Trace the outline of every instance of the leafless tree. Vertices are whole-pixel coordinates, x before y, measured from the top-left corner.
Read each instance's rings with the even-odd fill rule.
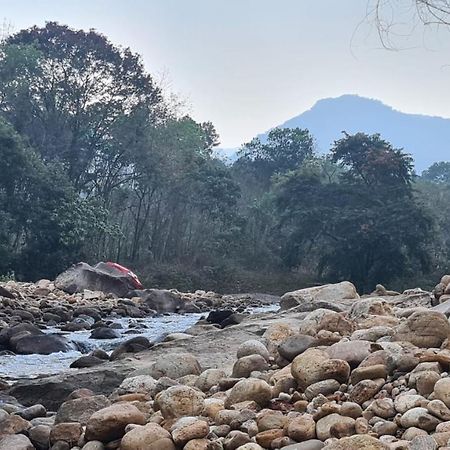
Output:
[[[394,48],[395,46],[392,40],[393,36],[406,33],[405,29],[413,30],[419,26],[434,26],[438,27],[443,26],[450,26],[450,0],[370,0],[368,4],[367,14],[367,18],[375,22],[381,41],[386,48]],[[403,30],[399,33],[398,29]]]

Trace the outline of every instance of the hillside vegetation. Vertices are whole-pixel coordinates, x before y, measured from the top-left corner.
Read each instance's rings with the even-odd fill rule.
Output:
[[[238,158],[231,167],[213,155],[220,140],[211,122],[199,123],[174,108],[142,65],[141,57],[130,50],[113,46],[107,38],[93,31],[81,31],[50,22],[45,27],[22,30],[1,42],[0,56],[0,275],[25,280],[51,278],[75,261],[114,260],[134,268],[148,285],[192,290],[201,287],[222,292],[254,290],[281,292],[303,285],[347,279],[366,292],[382,281],[398,288],[413,284],[429,285],[449,263],[450,215],[450,163],[436,164],[417,178],[411,157],[376,133],[345,132],[325,153],[316,154],[313,134],[303,127],[276,128],[264,139],[257,138],[241,147]]]

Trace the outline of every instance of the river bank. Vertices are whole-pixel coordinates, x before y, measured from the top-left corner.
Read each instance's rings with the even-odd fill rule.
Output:
[[[0,408],[8,414],[0,418],[0,449],[149,450],[255,450],[285,448],[290,450],[423,449],[446,449],[450,436],[450,331],[447,286],[432,293],[414,289],[400,294],[380,288],[370,296],[360,297],[350,282],[290,292],[281,298],[280,310],[239,315],[239,322],[222,327],[203,318],[179,333],[137,353],[124,353],[123,357],[89,368],[73,369],[54,375],[18,381],[2,390]]]

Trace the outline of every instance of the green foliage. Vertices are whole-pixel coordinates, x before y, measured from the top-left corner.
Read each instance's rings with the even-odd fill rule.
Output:
[[[50,22],[44,27],[34,27],[21,31],[5,40],[0,51],[0,82],[2,89],[0,112],[20,133],[28,138],[31,145],[46,161],[58,161],[63,164],[70,179],[78,191],[92,189],[92,164],[110,165],[118,163],[113,140],[116,124],[122,124],[126,118],[136,119],[136,111],[145,111],[145,115],[155,121],[164,115],[164,107],[159,89],[155,87],[151,78],[144,70],[140,57],[129,50],[115,47],[103,36],[93,31],[85,32]],[[112,176],[110,171],[105,176]]]
[[[236,164],[252,169],[257,177],[268,181],[273,174],[280,173],[284,173],[289,170],[293,170],[301,166],[303,162],[313,155],[314,149],[314,141],[308,130],[303,130],[299,128],[289,129],[275,128],[269,132],[266,143],[259,138],[254,138],[251,142],[244,145],[239,152],[239,159]]]
[[[75,30],[53,22],[43,27],[33,27],[13,35],[0,44],[0,274],[13,274],[19,279],[51,278],[70,264],[82,259],[92,262],[111,259],[133,266],[152,286],[186,289],[206,288],[223,292],[244,290],[281,292],[317,282],[349,279],[365,292],[380,282],[396,282],[424,275],[427,269],[444,270],[450,260],[450,162],[436,163],[419,178],[413,177],[412,159],[377,135],[345,134],[325,157],[314,153],[314,140],[307,129],[272,129],[266,139],[256,138],[242,147],[237,161],[229,167],[212,155],[219,138],[211,122],[200,123],[168,106],[150,75],[145,71],[140,56],[112,44],[106,37],[94,31]]]
[[[43,163],[39,156],[27,147],[11,126],[0,119],[0,171],[2,175],[0,182],[0,212],[1,216],[0,273],[14,272],[20,278],[33,279],[44,276],[53,276],[80,257],[84,238],[95,229],[95,222],[88,220],[86,202],[78,198],[63,173],[57,165]],[[98,208],[91,211],[98,219]]]
[[[435,163],[422,173],[422,179],[433,182],[437,183],[450,184],[450,162],[443,161]]]
[[[277,182],[277,204],[281,217],[281,225],[287,238],[283,253],[286,263],[291,266],[316,261],[318,272],[326,278],[333,281],[347,279],[351,280],[361,289],[365,291],[374,287],[376,283],[387,283],[413,269],[419,272],[429,267],[428,247],[432,230],[432,221],[414,197],[411,185],[412,169],[409,157],[380,139],[378,135],[370,136],[360,134],[353,136],[347,135],[336,143],[332,151],[333,160],[344,169],[337,182],[326,182],[316,174],[303,171],[291,172]]]

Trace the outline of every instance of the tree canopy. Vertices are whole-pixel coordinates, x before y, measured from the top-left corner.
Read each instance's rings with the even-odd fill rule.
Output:
[[[450,262],[450,252],[440,250],[450,242],[450,214],[443,214],[450,203],[449,162],[436,163],[420,177],[415,176],[411,157],[376,134],[345,134],[324,154],[316,154],[314,138],[306,128],[276,128],[242,146],[233,165],[220,160],[213,151],[220,140],[211,122],[199,123],[169,103],[149,73],[145,70],[140,56],[128,49],[115,46],[97,31],[82,31],[52,22],[42,27],[33,27],[10,36],[0,46],[0,275],[11,274],[22,280],[52,277],[75,261],[114,260],[132,267],[152,286],[229,291],[245,290],[282,292],[314,283],[350,279],[363,291],[370,291],[379,281],[401,287],[409,278],[426,277],[429,270],[438,270]]]

